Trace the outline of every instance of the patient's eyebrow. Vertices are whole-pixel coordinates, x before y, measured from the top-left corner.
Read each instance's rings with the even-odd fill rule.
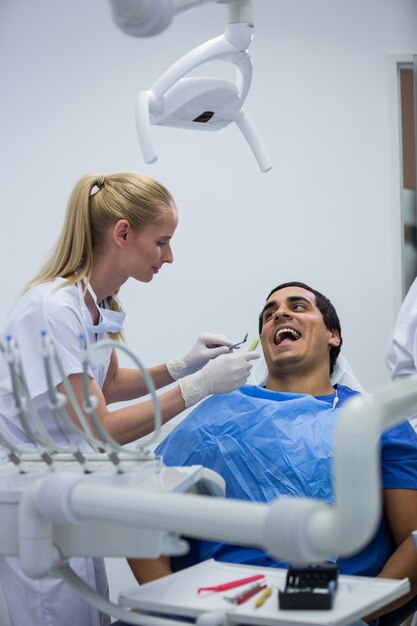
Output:
[[[314,304],[309,300],[309,299],[302,296],[291,296],[287,297],[287,302],[292,303],[301,301],[310,305]]]
[[[288,296],[285,301],[289,304],[299,302],[303,302],[311,306],[313,306],[313,304],[309,299],[304,297],[300,295],[296,295],[292,296]],[[279,306],[277,302],[275,301],[270,301],[265,305],[260,314],[261,318],[268,310],[275,308]]]
[[[260,314],[260,318],[261,316],[262,318],[266,311],[270,310],[272,308],[277,307],[276,302],[270,301],[272,302],[269,302],[265,305]]]

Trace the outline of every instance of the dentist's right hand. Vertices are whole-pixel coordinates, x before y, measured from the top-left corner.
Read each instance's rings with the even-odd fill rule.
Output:
[[[211,394],[228,393],[240,387],[245,384],[249,376],[252,366],[252,361],[260,357],[259,353],[253,352],[245,351],[240,353],[225,354],[211,360],[201,369],[197,372],[181,379],[179,384],[186,408],[190,407]]]

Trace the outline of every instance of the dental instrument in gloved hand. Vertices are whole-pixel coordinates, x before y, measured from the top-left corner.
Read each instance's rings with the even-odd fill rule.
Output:
[[[229,347],[229,352],[232,352],[234,348],[235,349],[239,349],[242,344],[246,342],[248,337],[248,333],[247,332],[242,341],[234,344]]]
[[[166,362],[166,366],[171,377],[175,380],[194,373],[199,370],[211,360],[223,354],[228,353],[230,348],[234,347],[229,339],[222,335],[207,333],[202,333],[198,338],[196,342],[188,353],[183,357]]]
[[[260,358],[259,353],[245,351],[234,354],[224,354],[210,361],[199,371],[182,379],[179,384],[186,408],[190,407],[211,394],[224,393],[230,392],[244,385],[248,379],[252,366],[251,361]]]

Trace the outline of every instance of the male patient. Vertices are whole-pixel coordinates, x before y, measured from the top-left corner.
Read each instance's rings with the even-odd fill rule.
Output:
[[[332,386],[330,377],[342,343],[340,323],[334,307],[326,297],[303,283],[294,282],[281,284],[269,294],[259,319],[260,335],[268,371],[265,387],[247,385],[231,393],[213,396],[198,406],[162,443],[157,450],[167,465],[174,466],[200,464],[216,471],[226,480],[226,497],[267,503],[283,495],[318,498],[331,502],[333,497],[332,480],[333,441],[339,408],[357,392],[340,385]],[[388,608],[392,609],[408,600],[417,593],[417,553],[409,533],[417,528],[417,435],[407,421],[381,435],[383,518],[373,539],[359,554],[338,559],[340,573],[398,578],[410,577],[412,592]],[[285,566],[258,549],[197,540],[192,545],[193,563],[210,558],[219,560],[265,566]],[[170,573],[170,558],[161,557],[155,560],[131,560],[131,567],[139,582],[146,582]]]

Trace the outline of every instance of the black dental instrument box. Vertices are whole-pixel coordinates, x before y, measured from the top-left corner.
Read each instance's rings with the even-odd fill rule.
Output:
[[[327,610],[332,608],[334,596],[337,588],[338,572],[338,566],[334,564],[326,564],[296,567],[290,567],[287,573],[286,582],[284,591],[279,591],[278,597],[280,609],[299,610]]]

